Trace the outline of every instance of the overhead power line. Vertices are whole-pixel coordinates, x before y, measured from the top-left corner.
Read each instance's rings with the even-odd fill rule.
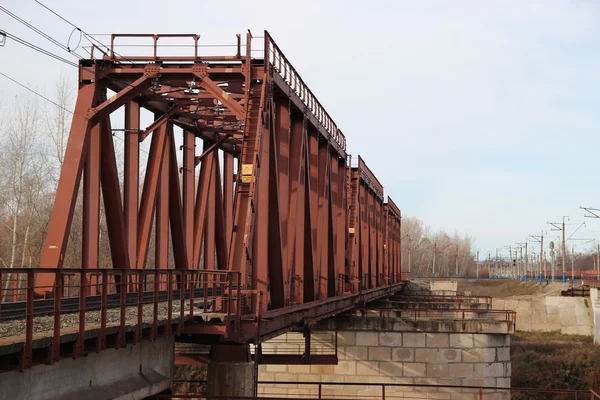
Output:
[[[101,42],[93,36],[89,34],[85,31],[55,11],[38,0],[34,1],[56,16],[74,28],[82,33],[83,37],[87,39],[91,43],[95,43],[97,48],[101,51],[106,55],[106,54],[99,46],[105,48],[107,52],[110,51],[109,46],[108,46]],[[118,56],[127,61],[133,64],[134,63],[116,52],[115,52],[113,48],[113,53]]]
[[[50,51],[40,47],[34,44],[12,34],[6,31],[0,31],[1,34],[6,36],[7,39],[11,39],[20,44],[32,49],[42,54],[55,59],[66,64],[74,67],[78,67],[78,64],[70,60],[64,58]]]
[[[25,89],[35,94],[45,100],[60,108],[65,111],[71,113],[69,114],[74,114],[71,110],[67,109],[64,107],[45,96],[38,92],[25,85],[5,74],[0,71],[0,75],[1,75]]]
[[[75,51],[79,45],[74,49],[69,48],[69,40],[66,46],[62,43],[55,39],[38,28],[17,15],[13,13],[4,7],[0,6],[0,10],[25,26],[36,33],[60,48],[75,56],[79,58],[84,58]],[[71,37],[70,35],[69,39],[70,41]]]

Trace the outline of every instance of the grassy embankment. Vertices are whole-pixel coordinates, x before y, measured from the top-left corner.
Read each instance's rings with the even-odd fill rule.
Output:
[[[594,346],[592,337],[564,335],[552,332],[548,333],[533,333],[519,332],[511,337],[512,387],[534,387],[560,389],[596,390],[600,389],[600,346]]]

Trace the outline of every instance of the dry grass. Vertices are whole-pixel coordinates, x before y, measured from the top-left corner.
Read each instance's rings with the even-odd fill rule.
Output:
[[[541,283],[536,280],[523,281],[504,279],[486,279],[472,280],[458,280],[458,292],[463,293],[468,292],[473,295],[488,296],[501,298],[506,297],[513,297],[531,296],[535,297],[554,296],[560,296],[562,290],[566,290],[571,287],[571,283],[553,282],[547,282],[545,281]],[[578,281],[575,286],[580,288],[580,281]]]
[[[175,367],[174,380],[198,380],[205,381],[207,376],[207,368],[203,365],[176,365]],[[190,393],[199,394],[204,393],[205,389],[205,385],[196,383],[175,383],[173,389],[173,393],[178,394],[192,394]]]
[[[534,387],[558,389],[595,390],[600,389],[600,346],[593,345],[592,338],[581,336],[566,336],[559,333],[552,332],[548,333],[521,333],[513,335],[511,349],[512,373],[512,387]]]
[[[464,281],[458,281],[458,292],[470,291],[472,295],[481,295],[496,297],[505,297],[514,296],[533,295],[539,291],[541,285],[537,282],[533,281],[523,282],[512,280],[474,280]]]

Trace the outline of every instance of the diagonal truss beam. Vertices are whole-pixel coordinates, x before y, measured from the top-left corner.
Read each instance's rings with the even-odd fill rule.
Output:
[[[239,102],[238,102],[224,90],[217,85],[214,81],[210,79],[208,75],[209,71],[207,66],[203,65],[195,65],[192,70],[195,76],[201,79],[200,86],[221,102],[226,107],[241,121],[244,121],[246,115],[245,111]]]
[[[97,122],[116,110],[123,105],[132,100],[137,96],[150,87],[152,78],[158,75],[160,71],[160,67],[156,65],[148,65],[144,71],[144,75],[140,77],[110,98],[104,101],[95,107],[88,109],[87,118]]]
[[[48,231],[42,252],[41,266],[45,268],[61,268],[64,261],[68,236],[70,230],[81,176],[89,140],[89,135],[92,124],[85,116],[87,112],[94,104],[97,94],[96,84],[90,83],[80,87],[66,150],[57,190],[55,204],[50,218]],[[39,283],[44,286],[53,282],[53,276],[47,276],[45,280],[41,277]]]
[[[138,222],[138,236],[137,249],[138,259],[136,268],[143,269],[145,265],[150,237],[151,226],[156,202],[157,192],[161,166],[167,138],[167,129],[166,124],[162,124],[153,135],[148,160],[146,171],[146,176],[142,193]]]

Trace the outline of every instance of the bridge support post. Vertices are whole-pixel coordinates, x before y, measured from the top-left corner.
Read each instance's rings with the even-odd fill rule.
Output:
[[[255,368],[254,361],[251,360],[249,345],[245,344],[214,344],[211,349],[211,361],[208,366],[207,375],[207,399],[233,397],[251,397],[255,396],[256,383]]]

